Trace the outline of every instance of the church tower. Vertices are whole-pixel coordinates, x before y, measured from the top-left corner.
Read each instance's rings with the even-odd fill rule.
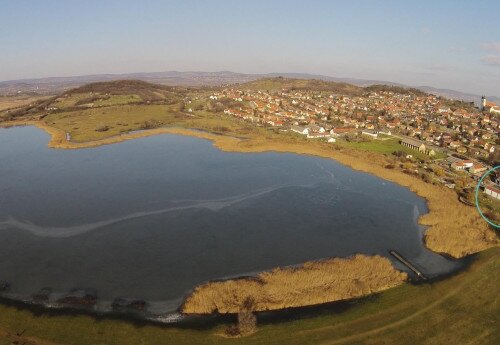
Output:
[[[486,105],[486,97],[484,96],[482,96],[481,101],[481,110],[483,110],[484,112]]]

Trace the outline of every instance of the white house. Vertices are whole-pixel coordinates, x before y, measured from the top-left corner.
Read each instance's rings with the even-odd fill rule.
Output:
[[[307,128],[309,129],[309,133],[310,132],[325,133],[325,129],[326,128],[315,125],[309,125]]]
[[[295,126],[291,126],[291,131],[304,135],[308,135],[309,133],[309,129],[305,127],[299,126],[293,125]]]
[[[500,189],[497,188],[492,186],[485,186],[484,193],[492,197],[500,200]]]
[[[451,168],[458,171],[463,170],[469,169],[473,167],[474,166],[474,162],[470,160],[459,160],[457,161],[456,161],[451,164]]]

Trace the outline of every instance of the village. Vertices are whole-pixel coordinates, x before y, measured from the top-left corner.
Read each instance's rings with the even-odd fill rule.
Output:
[[[427,161],[431,160],[445,171],[437,175],[452,177],[437,180],[450,188],[455,188],[455,180],[461,180],[461,189],[472,189],[484,173],[492,167],[498,154],[497,149],[500,124],[500,106],[490,102],[483,97],[479,108],[469,103],[450,101],[431,94],[401,93],[385,90],[367,92],[360,96],[349,96],[322,91],[304,90],[288,90],[268,91],[230,87],[209,96],[210,102],[223,102],[226,106],[223,113],[260,126],[272,128],[281,133],[290,133],[303,136],[311,140],[321,140],[333,143],[348,141],[370,141],[397,138],[400,146],[413,150],[416,154],[406,154],[404,159],[413,161],[420,167],[427,168]],[[489,183],[484,188],[485,194],[500,200],[500,193],[494,192],[500,189],[497,178],[496,183]],[[415,159],[417,154],[429,157],[426,161]]]

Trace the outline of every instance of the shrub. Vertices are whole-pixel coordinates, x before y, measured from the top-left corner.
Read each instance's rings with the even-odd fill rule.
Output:
[[[101,125],[97,127],[96,127],[95,131],[100,132],[105,132],[109,130],[110,128],[109,126],[105,125]]]
[[[160,127],[163,124],[159,121],[155,120],[145,120],[140,126],[141,129],[152,129]]]
[[[213,130],[217,132],[228,132],[230,129],[228,127],[222,126],[216,126],[212,128],[214,129]]]

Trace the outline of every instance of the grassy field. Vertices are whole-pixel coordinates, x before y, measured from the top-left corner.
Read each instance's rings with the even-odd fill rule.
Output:
[[[119,345],[154,344],[242,344],[384,344],[430,344],[434,345],[465,344],[498,344],[500,340],[500,326],[499,299],[497,290],[500,279],[498,274],[500,261],[500,248],[493,248],[477,255],[475,262],[464,271],[448,279],[430,284],[414,285],[407,284],[384,292],[366,301],[352,303],[343,311],[328,309],[316,312],[315,316],[277,323],[260,322],[257,333],[243,338],[229,339],[221,336],[227,325],[195,329],[157,326],[153,325],[135,325],[129,322],[106,319],[97,319],[87,316],[56,316],[47,314],[35,315],[27,310],[0,305],[0,345],[15,343],[29,345],[66,344],[70,345],[113,344]],[[15,337],[16,333],[25,331],[21,337]]]
[[[500,201],[484,194],[482,191],[478,195],[478,199],[479,205],[484,215],[495,224],[500,224]]]
[[[396,151],[402,151],[418,159],[424,160],[437,159],[445,157],[445,155],[441,153],[437,153],[436,156],[431,157],[423,153],[411,149],[400,144],[400,139],[394,138],[380,140],[376,139],[363,142],[349,142],[341,140],[338,141],[339,144],[345,147],[361,150],[375,152],[384,154],[389,155]]]
[[[111,106],[124,105],[142,102],[142,100],[139,96],[134,94],[124,95],[96,95],[92,93],[81,93],[58,98],[53,102],[51,106],[56,107],[63,110],[67,108],[79,106],[84,107],[82,108],[88,107],[91,105],[94,107],[104,107]]]
[[[137,105],[130,104],[124,105],[95,108],[51,114],[44,118],[44,123],[50,126],[71,134],[71,141],[79,143],[93,141],[111,137],[137,130],[169,126],[176,126],[204,130],[216,133],[243,136],[253,133],[262,133],[262,129],[257,128],[247,123],[236,121],[228,116],[204,111],[196,111],[192,113],[181,112],[178,105]],[[104,131],[98,131],[104,127],[108,128]]]
[[[181,117],[171,106],[163,105],[122,105],[97,108],[85,109],[67,112],[51,114],[44,118],[44,122],[49,125],[71,134],[72,141],[81,142],[96,140],[140,129],[147,124],[147,122],[164,125],[174,124]],[[105,126],[109,129],[103,131],[98,131]]]
[[[0,98],[0,112],[4,111],[4,110],[16,108],[28,105],[37,101],[38,100],[49,98],[46,96],[3,96],[1,97]]]

